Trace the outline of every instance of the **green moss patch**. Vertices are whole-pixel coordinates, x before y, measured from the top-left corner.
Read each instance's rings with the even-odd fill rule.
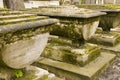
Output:
[[[117,46],[115,45],[119,44],[120,40],[120,38],[119,34],[112,32],[108,32],[110,33],[102,33],[96,34],[92,37],[94,38],[91,38],[88,42],[94,43],[107,46]]]
[[[94,75],[103,70],[103,66],[105,68],[104,66],[108,66],[106,65],[112,62],[111,61],[115,58],[115,55],[113,54],[111,54],[107,52],[103,52],[102,51],[101,56],[97,57],[96,59],[92,61],[88,64],[83,67],[78,66],[71,64],[63,62],[57,61],[51,59],[45,58],[41,58],[37,60],[39,61],[36,61],[34,65],[35,65],[42,68],[47,69],[47,70],[52,72],[61,76],[63,76],[69,80],[94,80],[92,79],[98,75],[94,76]]]
[[[81,8],[94,9],[110,9],[111,10],[116,9],[120,9],[120,5],[118,4],[110,4],[100,5],[96,5],[93,4],[89,5],[80,5],[77,7]]]
[[[71,44],[70,40],[58,39],[55,40],[55,39],[52,40],[48,42],[50,42],[45,49],[41,56],[49,58],[60,61],[65,62],[66,62],[77,65],[83,66],[93,60],[100,55],[100,48],[96,45],[91,44],[87,44],[81,47],[82,48],[78,47],[77,49],[74,45],[72,47],[72,42]],[[60,41],[62,40],[63,42]]]

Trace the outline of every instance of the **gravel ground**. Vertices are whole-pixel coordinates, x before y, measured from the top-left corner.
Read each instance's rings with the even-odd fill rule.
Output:
[[[120,80],[120,53],[116,53],[117,56],[116,57],[112,64],[110,65],[109,66],[106,70],[99,75],[95,80]]]

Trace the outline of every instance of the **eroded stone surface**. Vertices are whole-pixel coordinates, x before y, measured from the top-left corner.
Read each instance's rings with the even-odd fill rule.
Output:
[[[120,25],[120,20],[119,22],[120,16],[120,5],[104,4],[106,5],[80,5],[77,7],[84,8],[84,7],[88,9],[98,10],[104,12],[108,13],[107,14],[107,15],[101,17],[101,18],[100,22],[99,27],[102,27],[104,31],[110,31],[110,29],[116,27]]]
[[[34,12],[32,13],[35,13],[39,15],[50,16],[48,17],[60,19],[60,24],[62,24],[58,26],[60,26],[59,28],[60,30],[58,31],[61,31],[67,28],[67,30],[71,29],[74,31],[70,31],[74,33],[72,34],[76,34],[81,36],[81,32],[83,37],[86,40],[90,39],[94,34],[98,26],[99,22],[99,16],[104,15],[105,15],[105,13],[91,10],[87,9],[80,8],[68,6],[68,7],[63,6],[57,7],[51,7],[47,6],[49,7],[43,7],[32,9],[26,10],[27,13],[28,11],[28,13],[32,11]],[[55,29],[57,28],[54,28],[55,32],[56,31]],[[73,28],[70,28],[71,27]]]
[[[61,39],[57,38],[56,40],[55,38],[50,41],[49,42],[41,56],[42,56],[56,60],[66,62],[77,65],[83,66],[87,64],[93,60],[100,55],[100,47],[96,46],[98,45],[90,44],[85,44],[83,47],[79,48],[78,46],[78,48],[71,46],[70,40],[66,40],[66,41],[65,43],[65,38],[64,40],[63,38],[61,43]]]
[[[19,11],[14,11],[4,10],[0,12],[1,16],[0,21],[0,38],[1,42],[0,43],[2,51],[0,55],[1,59],[0,62],[5,62],[2,64],[4,64],[12,68],[23,68],[27,65],[25,64],[30,65],[27,63],[31,63],[30,64],[36,60],[40,55],[44,49],[47,43],[48,38],[49,34],[48,31],[49,33],[48,25],[50,25],[56,23],[56,20],[50,19],[47,18],[49,17],[41,16],[37,16],[34,14],[23,14],[23,13]],[[36,52],[36,56],[35,54]],[[16,63],[16,67],[15,65]],[[17,19],[18,18],[20,19]],[[50,29],[50,26],[49,27]],[[32,56],[33,55],[35,56]],[[14,59],[16,60],[13,60]],[[24,60],[25,59],[27,60]]]
[[[99,33],[94,35],[91,39],[92,40],[87,41],[89,42],[98,44],[106,46],[117,46],[115,45],[119,44],[120,40],[120,38],[119,34],[110,32],[108,33]]]
[[[39,67],[44,68],[58,75],[63,76],[70,80],[89,80],[93,79],[93,77],[99,73],[100,73],[100,71],[104,69],[106,65],[107,66],[115,57],[115,55],[113,54],[108,53],[104,52],[101,52],[101,56],[100,56],[93,61],[88,64],[87,65],[83,67],[77,66],[70,64],[62,62],[56,61],[50,59],[44,58],[42,57],[37,60],[34,65],[38,66]]]

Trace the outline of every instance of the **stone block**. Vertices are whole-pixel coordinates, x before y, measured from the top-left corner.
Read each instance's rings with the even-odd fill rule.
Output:
[[[95,34],[88,42],[97,44],[107,46],[117,46],[115,45],[119,44],[120,40],[120,37],[118,33],[111,32],[107,33],[102,32],[101,34],[99,30],[98,32],[97,30],[98,34]]]
[[[106,66],[108,66],[115,57],[115,55],[113,54],[111,54],[107,52],[101,52],[101,56],[100,56],[94,60],[92,61],[88,64],[83,67],[78,66],[71,64],[63,62],[57,61],[51,59],[43,58],[45,57],[41,57],[33,64],[35,65],[42,68],[47,69],[47,70],[52,72],[60,76],[63,76],[69,80],[93,80],[94,77],[97,77],[98,74],[106,68]]]
[[[2,48],[1,57],[3,62],[8,66],[12,68],[14,68],[18,69],[26,67],[26,66],[31,64],[38,58],[39,58],[40,55],[44,49],[47,44],[48,39],[49,35],[49,33],[45,33],[41,34],[34,36],[29,39],[16,41],[16,42],[8,44],[3,47]]]
[[[90,44],[86,44],[82,47],[81,48],[77,48],[73,47],[66,43],[66,45],[63,41],[63,43],[58,42],[58,43],[56,42],[52,43],[54,42],[50,43],[46,46],[46,47],[44,51],[41,56],[48,58],[50,58],[54,60],[65,62],[70,63],[75,65],[84,66],[96,58],[100,55],[100,47],[96,46],[98,45]],[[59,40],[58,38],[57,41]]]

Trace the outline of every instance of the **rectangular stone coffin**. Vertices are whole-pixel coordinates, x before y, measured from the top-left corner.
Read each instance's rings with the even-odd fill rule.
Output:
[[[54,60],[60,61],[73,64],[81,66],[84,66],[93,60],[100,55],[100,49],[97,45],[91,44],[85,44],[83,47],[79,48],[72,47],[70,43],[68,41],[70,40],[66,40],[66,41],[65,43],[65,39],[60,39],[61,38],[55,39],[56,38],[52,39],[50,43],[48,43],[48,44],[41,56],[48,58],[50,58]],[[60,41],[62,40],[62,42]]]
[[[110,28],[118,27],[120,24],[120,5],[80,5],[77,7],[83,8],[81,7],[85,8],[84,7],[89,9],[98,10],[104,12],[108,13],[107,14],[107,15],[101,17],[99,27],[103,27],[101,28],[105,31],[110,31]]]
[[[41,20],[27,22],[23,23],[19,23],[8,25],[4,25],[0,26],[0,38],[1,42],[0,43],[1,47],[0,45],[1,50],[0,59],[0,65],[6,65],[12,68],[14,68],[18,69],[23,68],[31,64],[38,58],[39,58],[40,55],[44,49],[47,44],[48,39],[49,35],[49,29],[53,23],[54,24],[59,20],[53,19],[41,19],[43,20],[39,19]]]
[[[102,11],[107,13],[107,15],[106,16],[102,16],[101,19],[99,26],[100,28],[101,26],[104,31],[110,31],[111,28],[114,28],[120,26],[120,10],[106,10]]]
[[[72,33],[78,35],[82,36],[81,35],[81,32],[83,37],[86,41],[87,40],[93,36],[95,32],[97,27],[98,27],[99,21],[99,16],[104,15],[105,15],[105,13],[96,11],[94,11],[87,9],[82,9],[84,8],[79,9],[75,7],[41,7],[36,11],[38,11],[37,14],[40,15],[48,16],[52,18],[55,18],[60,19],[61,23],[60,21],[60,24],[58,28],[56,28],[53,30],[56,31],[56,32],[63,31],[63,32],[63,34],[67,34],[65,33],[64,32],[64,31],[68,31],[70,34],[71,35]],[[57,35],[61,36],[61,34],[55,33],[55,32],[51,34],[57,34]],[[59,28],[59,30],[57,31],[55,29],[58,29]],[[68,35],[67,36],[68,38]],[[73,36],[72,37],[73,39]]]
[[[113,54],[111,54],[107,52],[103,52],[102,51],[101,56],[97,57],[96,59],[85,66],[83,67],[78,66],[63,62],[57,61],[51,59],[45,58],[40,57],[34,64],[34,65],[48,70],[49,71],[50,71],[60,76],[64,76],[67,80],[94,80],[93,78],[97,77],[97,76],[100,72],[100,71],[104,70],[109,63],[111,63],[111,62],[115,57],[115,55]]]

